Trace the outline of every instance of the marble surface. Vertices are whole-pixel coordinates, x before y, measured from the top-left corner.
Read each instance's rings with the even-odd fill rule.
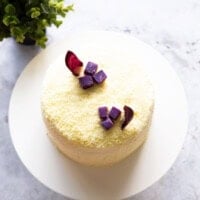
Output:
[[[93,1],[89,0],[71,0],[66,3],[74,2],[75,6],[75,12],[68,15],[60,29],[50,28],[47,33],[49,38],[48,45],[58,41],[65,37],[65,34],[86,30],[108,30],[122,32],[133,35],[149,44],[159,51],[167,58],[179,76],[184,86],[188,100],[190,120],[189,124],[188,133],[185,139],[184,145],[177,160],[167,174],[156,183],[144,191],[128,199],[133,200],[200,200],[200,111],[200,7],[200,1],[196,0],[142,0],[138,1],[134,0],[97,0]],[[1,182],[0,187],[0,200],[66,200],[68,199],[48,189],[33,177],[22,164],[17,155],[12,144],[9,133],[8,120],[8,108],[10,96],[14,85],[18,77],[28,62],[41,50],[37,47],[22,46],[18,44],[12,39],[7,39],[0,43],[0,178]]]

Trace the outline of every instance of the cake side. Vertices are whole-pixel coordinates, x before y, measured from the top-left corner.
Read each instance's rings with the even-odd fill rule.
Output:
[[[44,119],[48,130],[48,135],[52,142],[58,149],[59,151],[72,160],[79,163],[86,165],[99,167],[112,165],[119,162],[127,157],[141,146],[145,141],[147,137],[150,121],[143,131],[139,133],[122,144],[118,144],[114,146],[103,147],[101,148],[97,148],[82,146],[72,141],[67,139],[66,137],[59,133],[57,129],[56,128],[52,126],[51,122],[48,122],[48,120]]]

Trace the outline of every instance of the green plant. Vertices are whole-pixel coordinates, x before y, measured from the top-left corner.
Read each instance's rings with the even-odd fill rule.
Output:
[[[11,37],[15,38],[17,42],[22,43],[26,37],[35,40],[36,44],[44,48],[47,40],[46,33],[46,27],[50,26],[53,24],[58,27],[63,23],[57,16],[65,17],[68,12],[73,10],[73,5],[64,6],[64,0],[0,0],[0,41],[7,37]]]

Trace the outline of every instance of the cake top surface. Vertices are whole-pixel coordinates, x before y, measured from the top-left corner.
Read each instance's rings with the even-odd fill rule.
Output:
[[[89,60],[98,64],[98,69],[106,72],[107,78],[104,83],[85,90],[81,88],[77,77],[73,76],[71,72],[66,68],[64,60],[65,55],[61,55],[48,69],[45,76],[41,101],[43,115],[59,132],[70,140],[81,145],[91,147],[104,147],[122,143],[142,132],[148,124],[151,118],[154,99],[153,98],[153,87],[142,67],[137,65],[130,57],[125,59],[119,54],[112,55],[108,52],[98,53],[92,51],[91,53],[83,52],[79,52],[79,58],[83,61],[84,65],[83,69]],[[124,104],[130,106],[134,111],[134,117],[124,130],[120,130],[124,115],[123,112],[110,130],[104,130],[100,123],[100,119],[98,115],[98,108],[101,106],[106,106],[110,109],[114,106],[123,111]]]

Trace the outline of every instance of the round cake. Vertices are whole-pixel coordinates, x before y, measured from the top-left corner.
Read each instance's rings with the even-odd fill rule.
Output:
[[[73,75],[69,69],[65,66],[65,55],[61,55],[48,69],[45,76],[41,101],[41,105],[43,117],[48,130],[48,135],[57,148],[65,155],[75,161],[86,165],[99,166],[111,165],[120,161],[125,158],[141,146],[147,137],[148,130],[151,120],[153,109],[154,100],[153,87],[147,75],[144,71],[142,67],[137,65],[131,58],[125,59],[120,55],[111,55],[111,51],[107,52],[96,49],[95,51],[87,51],[75,50],[79,58],[83,63],[83,66],[80,68],[79,77]],[[105,72],[107,78],[100,84],[95,83],[91,87],[85,88],[80,83],[80,77],[84,77],[84,71],[86,66],[89,61],[95,62],[98,66],[97,71],[101,71]],[[102,122],[101,116],[99,116],[99,109],[103,107],[107,108],[109,112],[114,107],[121,111],[116,121],[109,118],[112,127],[106,127]],[[124,122],[128,119],[125,107],[132,108],[133,115],[129,122],[123,127]]]

